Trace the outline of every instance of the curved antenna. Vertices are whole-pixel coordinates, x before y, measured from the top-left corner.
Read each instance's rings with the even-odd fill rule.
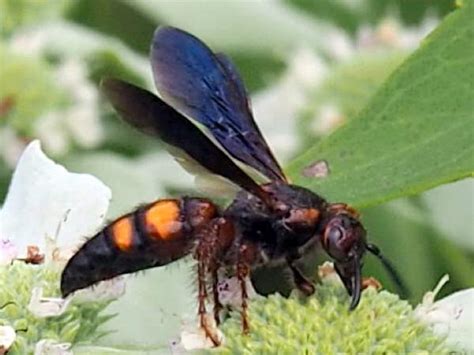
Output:
[[[409,298],[410,293],[407,287],[391,262],[382,254],[380,250],[376,245],[367,242],[366,246],[367,250],[377,257],[382,263],[390,275],[391,278],[396,285],[402,298]]]

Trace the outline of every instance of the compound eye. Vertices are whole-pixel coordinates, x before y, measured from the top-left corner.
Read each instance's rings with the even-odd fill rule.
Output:
[[[343,243],[342,243],[345,238],[345,230],[341,226],[337,225],[329,227],[326,233],[326,244],[327,250],[330,255],[337,260],[342,260],[346,258],[346,253],[344,249]]]

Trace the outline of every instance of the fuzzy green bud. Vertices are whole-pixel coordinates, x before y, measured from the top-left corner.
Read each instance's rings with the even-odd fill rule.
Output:
[[[17,261],[11,265],[0,267],[0,317],[0,325],[13,327],[16,331],[16,339],[9,351],[9,355],[26,354],[33,354],[36,344],[43,339],[50,339],[62,343],[69,343],[73,345],[80,342],[92,343],[104,334],[98,328],[112,316],[102,314],[110,301],[91,302],[78,304],[73,301],[67,307],[64,313],[57,316],[47,317],[37,317],[28,308],[34,287],[41,287],[45,297],[60,297],[59,288],[60,270],[54,264],[28,265],[23,262]]]
[[[207,352],[225,354],[316,354],[346,353],[351,354],[370,354],[434,353],[441,354],[450,352],[443,339],[435,335],[429,327],[423,324],[415,318],[411,305],[394,294],[384,291],[379,292],[371,287],[364,291],[360,304],[355,311],[348,311],[349,300],[346,291],[340,283],[325,279],[317,288],[316,294],[308,298],[302,298],[295,293],[287,299],[277,294],[266,298],[261,297],[251,300],[248,312],[250,323],[250,335],[242,335],[240,312],[233,312],[221,328],[225,336],[225,345]]]

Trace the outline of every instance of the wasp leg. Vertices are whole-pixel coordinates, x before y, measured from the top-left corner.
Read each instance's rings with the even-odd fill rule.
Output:
[[[212,281],[212,290],[213,294],[214,310],[213,308],[214,318],[217,326],[220,324],[220,312],[223,308],[222,304],[220,303],[218,289],[218,272],[219,266],[216,262],[211,269]]]
[[[244,334],[249,334],[249,323],[247,311],[248,305],[248,301],[247,303],[248,296],[246,284],[246,279],[249,275],[249,267],[245,263],[239,262],[237,266],[237,277],[239,281],[241,289],[241,303],[242,311],[241,309],[242,326],[242,330]]]
[[[198,266],[197,264],[198,272],[198,314],[200,322],[200,327],[204,330],[205,334],[212,342],[214,346],[220,345],[220,342],[215,331],[211,327],[207,318],[206,304],[207,298],[207,291],[206,276],[207,264],[209,260],[206,254],[206,249],[201,242],[198,246],[196,256],[198,260]]]
[[[250,274],[250,265],[252,265],[257,258],[258,252],[256,247],[254,244],[246,243],[240,246],[237,264],[237,277],[240,285],[241,291],[241,306],[242,330],[244,334],[248,334],[250,329],[247,311],[248,305],[248,295],[247,286],[246,282]]]
[[[211,326],[207,317],[206,309],[207,293],[207,288],[206,277],[209,272],[212,277],[212,286],[214,305],[214,317],[217,326],[219,322],[219,313],[222,307],[219,300],[218,287],[218,281],[219,259],[231,245],[235,235],[233,226],[229,221],[224,218],[217,218],[204,228],[199,231],[198,238],[199,242],[194,255],[198,262],[199,311],[198,312],[200,319],[200,326],[204,329],[206,336],[210,338],[215,346],[221,345],[217,333],[214,328],[216,326]]]
[[[293,279],[296,287],[306,296],[310,296],[315,292],[315,288],[311,281],[306,278],[302,273],[297,266],[290,264],[289,265],[290,269],[292,272]]]
[[[234,241],[235,235],[234,225],[229,220],[222,218],[215,219],[209,228],[209,231],[203,239],[207,241],[209,258],[208,271],[211,275],[212,279],[212,287],[214,307],[214,317],[216,325],[219,325],[220,321],[219,315],[223,307],[219,299],[218,286],[219,279],[218,278],[218,272],[221,265],[219,261],[225,254]]]

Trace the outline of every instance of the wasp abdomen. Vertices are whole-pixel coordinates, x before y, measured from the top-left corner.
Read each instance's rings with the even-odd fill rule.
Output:
[[[164,265],[183,257],[191,251],[195,244],[195,231],[217,216],[217,209],[213,203],[205,199],[189,198],[159,200],[144,206],[131,213],[118,218],[85,243],[80,249],[69,261],[62,275],[61,284],[62,295],[66,296],[78,289],[84,288],[100,281],[112,278],[119,275],[158,266]]]

